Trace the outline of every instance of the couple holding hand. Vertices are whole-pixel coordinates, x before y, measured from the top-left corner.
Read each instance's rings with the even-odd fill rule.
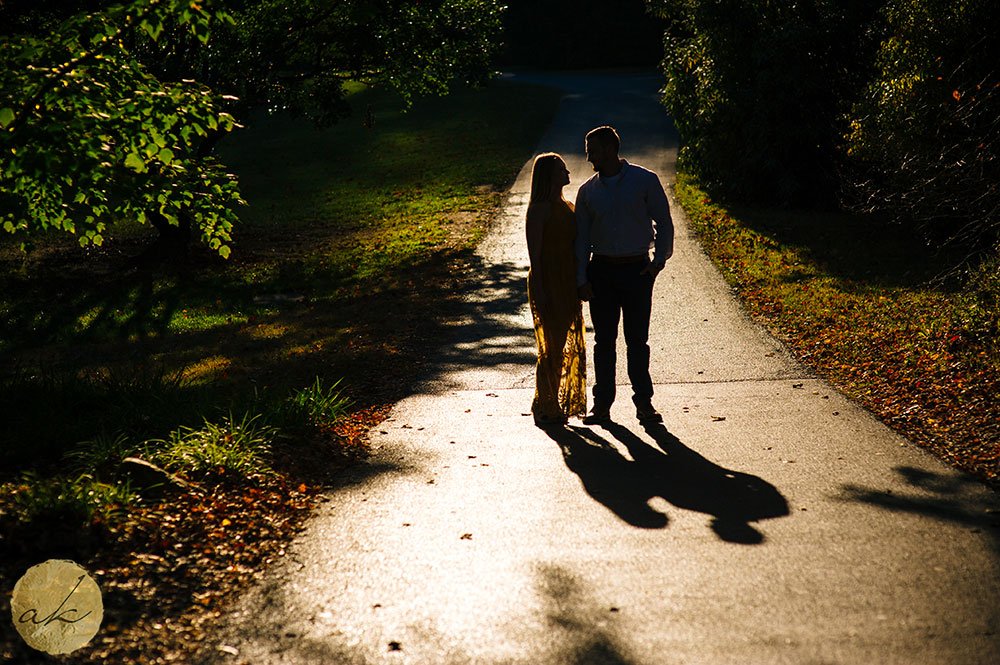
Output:
[[[651,403],[653,387],[649,371],[648,335],[654,280],[673,250],[673,227],[666,196],[657,174],[619,158],[620,139],[615,129],[603,125],[586,134],[586,154],[596,173],[579,188],[575,206],[563,198],[563,187],[571,182],[565,162],[557,153],[544,153],[534,159],[526,227],[530,266],[528,292],[538,347],[535,395],[531,412],[539,426],[565,424],[569,417],[586,414],[585,344],[581,300],[588,300],[594,333],[594,378],[592,411],[582,419],[585,424],[610,423],[610,409],[615,398],[616,339],[621,320],[627,348],[627,366],[638,420],[644,423],[663,421]],[[648,255],[651,244],[654,248],[652,261]]]

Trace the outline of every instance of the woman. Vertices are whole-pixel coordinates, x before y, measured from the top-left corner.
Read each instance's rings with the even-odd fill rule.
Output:
[[[526,233],[530,264],[528,295],[533,316],[538,352],[536,371],[536,391],[532,407],[535,423],[541,426],[566,423],[569,417],[586,413],[584,326],[580,301],[577,294],[574,243],[576,231],[573,206],[563,198],[562,188],[569,183],[569,172],[562,158],[553,152],[538,155],[533,163],[530,198],[526,219]]]

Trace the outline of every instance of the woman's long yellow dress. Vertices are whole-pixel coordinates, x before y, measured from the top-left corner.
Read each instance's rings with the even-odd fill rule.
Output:
[[[543,225],[540,271],[549,301],[549,310],[542,315],[536,301],[538,275],[530,270],[528,280],[528,293],[534,324],[538,353],[536,369],[536,390],[531,411],[536,419],[560,419],[586,413],[586,373],[584,327],[581,303],[577,294],[574,242],[576,234],[573,204],[561,199],[553,203],[551,216]]]

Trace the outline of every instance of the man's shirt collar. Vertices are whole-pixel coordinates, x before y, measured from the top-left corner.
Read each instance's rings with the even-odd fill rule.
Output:
[[[622,168],[616,175],[608,177],[603,177],[598,174],[599,181],[607,185],[616,184],[622,179],[629,166],[628,161],[623,158],[621,162]]]

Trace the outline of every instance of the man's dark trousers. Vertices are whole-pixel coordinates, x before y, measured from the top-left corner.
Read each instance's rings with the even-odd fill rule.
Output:
[[[649,264],[648,258],[624,263],[607,262],[595,256],[589,264],[587,274],[593,289],[590,310],[595,340],[594,353],[595,381],[593,389],[594,410],[609,409],[615,398],[616,344],[619,321],[622,321],[627,351],[627,369],[633,392],[633,402],[638,406],[649,404],[653,394],[653,386],[649,371],[650,350],[648,344],[648,332],[650,321],[652,293],[655,276],[641,273]]]

